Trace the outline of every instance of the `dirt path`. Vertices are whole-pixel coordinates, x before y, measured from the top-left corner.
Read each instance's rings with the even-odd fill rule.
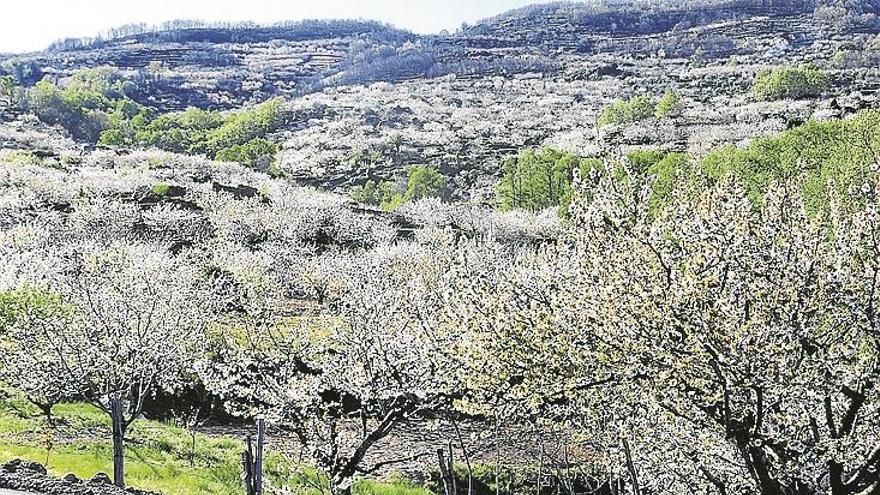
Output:
[[[450,422],[412,422],[400,426],[394,432],[378,443],[369,451],[364,463],[366,467],[391,461],[401,460],[378,470],[375,474],[380,475],[392,472],[398,472],[413,479],[421,479],[427,470],[436,468],[437,462],[436,451],[442,449],[447,450],[451,443],[457,462],[465,463],[467,459],[473,464],[494,464],[498,458],[503,465],[538,465],[553,466],[584,461],[589,458],[588,451],[576,444],[569,433],[538,431],[526,425],[495,429],[493,424],[476,422],[462,422],[457,429]],[[299,462],[309,462],[304,450],[292,433],[271,427],[267,433],[268,448],[280,452],[290,459]],[[92,428],[86,431],[61,424],[55,428],[55,441],[60,444],[82,441],[107,441],[111,432],[101,428]],[[201,427],[199,433],[215,438],[228,437],[243,439],[255,433],[255,428],[221,425]],[[39,442],[39,432],[33,432],[30,441]],[[350,438],[356,435],[354,427],[345,430]]]
[[[492,425],[483,423],[460,423],[458,431],[450,424],[409,423],[402,426],[373,447],[366,457],[364,465],[369,466],[398,459],[409,459],[380,470],[378,474],[394,471],[413,477],[418,477],[437,465],[437,449],[448,449],[451,442],[458,462],[465,462],[464,452],[472,464],[493,463],[499,458],[502,464],[513,465],[561,464],[587,459],[588,452],[574,445],[570,433],[535,432],[526,427],[494,429]],[[270,447],[297,461],[307,460],[297,439],[287,432],[271,429],[267,433],[267,442]],[[246,428],[215,426],[203,428],[200,432],[213,437],[231,437],[244,438],[254,431]]]

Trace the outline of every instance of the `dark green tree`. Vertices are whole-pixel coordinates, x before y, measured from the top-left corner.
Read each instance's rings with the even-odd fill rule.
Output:
[[[446,184],[445,178],[436,167],[416,165],[409,167],[408,172],[407,188],[405,194],[405,200],[410,201],[430,197],[441,197],[444,192]]]
[[[587,174],[591,168],[601,167],[601,161],[594,159],[584,159],[573,154],[547,147],[525,150],[515,157],[508,158],[503,165],[503,174],[498,190],[501,210],[520,209],[535,211],[567,204],[570,200],[575,170],[579,170],[581,174]]]
[[[757,99],[764,100],[795,99],[819,96],[826,88],[828,84],[828,77],[820,70],[811,66],[801,67],[781,67],[760,72],[756,77],[752,89],[753,94]]]

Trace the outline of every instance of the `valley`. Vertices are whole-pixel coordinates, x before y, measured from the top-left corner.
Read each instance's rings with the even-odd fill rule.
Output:
[[[40,51],[0,55],[0,495],[38,494],[453,495],[820,495],[872,495],[880,492],[880,48],[880,4],[875,0],[599,0],[531,5],[434,34],[419,34],[376,20],[296,20],[266,24],[185,20],[121,26],[89,38],[62,39]]]

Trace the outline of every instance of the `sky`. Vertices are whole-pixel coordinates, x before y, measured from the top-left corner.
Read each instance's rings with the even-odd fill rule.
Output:
[[[540,2],[540,0],[81,0],[4,0],[0,12],[0,52],[13,53],[42,50],[53,41],[64,38],[92,36],[113,27],[131,23],[155,24],[174,19],[199,19],[207,21],[251,21],[269,23],[277,21],[322,18],[358,18],[379,20],[420,33],[436,33],[444,29],[455,30],[464,22],[472,22],[521,6]]]

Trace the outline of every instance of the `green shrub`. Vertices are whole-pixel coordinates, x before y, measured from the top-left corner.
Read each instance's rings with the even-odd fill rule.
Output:
[[[405,194],[405,200],[410,201],[430,197],[439,197],[443,195],[446,183],[445,178],[436,167],[426,166],[411,166],[408,170],[408,177],[407,186]]]
[[[680,97],[674,91],[667,91],[659,101],[655,107],[654,115],[658,118],[664,118],[673,117],[679,115],[683,109],[683,104]]]
[[[827,208],[833,192],[846,197],[850,191],[857,190],[875,177],[877,158],[880,154],[880,111],[863,111],[850,119],[822,122],[811,121],[804,125],[775,136],[757,139],[744,149],[731,146],[722,147],[709,154],[699,165],[709,177],[717,180],[729,174],[735,175],[748,189],[750,195],[756,203],[760,203],[767,188],[773,181],[795,176],[801,177],[808,209],[815,213]],[[857,201],[848,201],[840,207],[857,207]]]
[[[165,196],[168,192],[170,188],[169,184],[165,182],[157,182],[152,188],[153,193],[159,196]]]
[[[152,146],[168,151],[180,153],[201,154],[223,161],[235,161],[253,167],[269,162],[278,150],[277,146],[265,139],[266,135],[276,129],[280,123],[280,99],[272,99],[252,109],[225,114],[219,112],[190,108],[184,111],[164,114],[153,119],[144,109],[118,104],[110,117],[112,125],[101,134],[100,143],[110,145],[131,145]]]
[[[10,76],[0,76],[0,110],[12,107],[17,106],[19,102],[19,95],[20,89],[16,84],[14,79]]]
[[[33,59],[26,60],[13,58],[0,62],[0,71],[12,78],[15,83],[22,86],[31,86],[40,80],[43,76],[43,72],[40,63]]]
[[[204,142],[198,144],[194,151],[213,155],[226,148],[237,145],[242,145],[258,138],[262,138],[277,128],[280,124],[280,114],[281,98],[275,98],[264,103],[251,110],[236,112],[224,118],[221,125],[208,131],[205,136]]]
[[[149,110],[128,100],[118,100],[114,110],[109,116],[111,127],[108,129],[104,130],[99,137],[98,144],[110,146],[132,146],[138,143],[138,133],[143,131],[147,127],[150,118],[150,114]]]
[[[819,96],[827,88],[828,78],[824,73],[815,67],[806,66],[802,67],[781,67],[760,72],[756,77],[752,89],[752,93],[757,99],[764,100],[795,99]]]
[[[109,119],[103,111],[111,104],[101,93],[85,90],[60,88],[48,81],[44,80],[36,84],[30,91],[28,97],[28,106],[39,119],[48,125],[59,125],[67,130],[75,140],[95,141],[105,129],[109,127]]]
[[[657,150],[638,150],[625,155],[634,180],[651,179],[651,206],[655,211],[668,203],[678,181],[705,177],[712,183],[732,175],[743,185],[754,203],[760,205],[769,186],[776,182],[794,177],[799,179],[807,210],[815,216],[831,207],[832,197],[847,198],[837,203],[837,207],[852,210],[860,207],[859,190],[876,180],[878,158],[880,154],[880,111],[868,110],[847,119],[824,122],[812,121],[777,135],[756,139],[745,149],[730,145],[715,148],[703,159],[695,160],[683,153],[668,153]]]
[[[47,166],[47,161],[47,160],[39,156],[31,150],[12,150],[8,151],[0,155],[0,161],[8,163],[37,166]],[[51,165],[48,165],[51,169]]]
[[[189,108],[184,111],[160,115],[154,119],[145,123],[135,130],[132,144],[152,146],[168,151],[180,153],[195,153],[206,138],[207,133],[212,129],[219,127],[223,122],[223,117],[219,112],[202,110],[195,108]],[[118,122],[114,130],[124,129],[128,125],[134,127],[134,123],[124,119]]]
[[[71,166],[76,165],[80,165],[83,161],[82,157],[77,155],[66,153],[62,153],[60,156],[60,164],[62,168]]]
[[[127,97],[132,90],[130,82],[124,81],[115,69],[107,67],[79,70],[65,86],[58,86],[47,80],[39,81],[27,94],[27,104],[31,111],[42,121],[50,125],[59,125],[65,128],[74,139],[91,142],[98,142],[103,132],[113,126],[111,115],[119,109],[133,113],[141,112],[143,108]]]
[[[390,181],[383,181],[378,183],[369,179],[364,185],[354,188],[350,194],[353,200],[362,203],[378,206],[385,210],[390,211],[394,210],[406,202],[429,197],[440,197],[444,194],[446,183],[445,178],[436,167],[426,166],[410,166],[407,171],[407,181],[405,189]]]
[[[66,87],[67,90],[76,91],[85,91],[97,93],[108,99],[115,100],[128,97],[134,88],[131,82],[124,79],[119,71],[112,67],[104,66],[94,68],[82,69],[73,74],[71,80]]]
[[[241,145],[237,144],[232,145],[217,152],[215,159],[221,161],[226,161],[237,162],[252,168],[263,168],[267,169],[274,159],[279,150],[279,146],[262,138],[255,138]]]
[[[584,159],[570,153],[546,147],[539,149],[529,149],[522,152],[516,157],[505,160],[501,182],[497,191],[501,210],[519,209],[538,211],[553,207],[561,207],[562,213],[566,212],[571,199],[574,172],[577,168],[583,176],[588,174],[590,169],[601,167],[601,161],[594,159]]]
[[[602,127],[609,125],[632,123],[647,119],[654,115],[655,110],[655,106],[650,97],[643,95],[626,100],[620,100],[608,106],[604,109],[597,122],[598,127]]]
[[[353,189],[350,194],[353,200],[360,203],[382,207],[388,210],[395,202],[402,202],[402,193],[398,191],[398,187],[392,181],[383,181],[378,183],[369,179],[366,183]]]
[[[824,122],[813,121],[774,136],[756,139],[745,149],[730,145],[716,148],[701,160],[695,160],[683,153],[654,150],[636,150],[625,155],[630,174],[617,173],[618,161],[609,162],[615,169],[615,176],[622,180],[651,180],[650,206],[655,212],[668,203],[680,180],[706,180],[716,182],[731,174],[743,185],[754,203],[759,206],[770,184],[793,177],[798,177],[808,212],[818,214],[829,209],[833,197],[847,198],[837,203],[837,207],[852,210],[860,208],[859,191],[876,180],[878,172],[877,163],[880,156],[880,110],[867,110],[847,119]],[[562,152],[546,148],[541,150],[528,150],[504,163],[503,177],[498,191],[502,209],[521,208],[534,211],[551,206],[558,200],[561,215],[565,216],[571,192],[571,172],[577,167],[585,178],[591,169],[605,166],[598,160],[582,160]],[[589,202],[590,190],[584,189],[583,198]]]
[[[58,295],[32,287],[25,287],[17,289],[0,291],[0,334],[7,328],[28,315],[37,318],[45,318],[65,310],[64,304]]]
[[[639,176],[651,179],[651,187],[652,193],[649,201],[653,210],[657,210],[668,203],[674,191],[680,172],[688,172],[689,157],[684,153],[668,152],[657,150],[636,150],[627,154],[627,160],[631,168]]]
[[[154,118],[147,109],[128,98],[134,89],[133,83],[123,79],[115,69],[106,66],[77,72],[65,86],[59,86],[47,80],[40,81],[29,91],[27,99],[28,108],[42,121],[51,125],[62,125],[75,139],[111,146],[151,146],[177,153],[201,154],[224,161],[236,161],[252,167],[267,165],[278,151],[277,146],[266,139],[267,135],[277,129],[281,122],[281,98],[272,99],[252,109],[224,114],[219,112],[190,108],[184,111],[165,114]],[[0,84],[0,101],[2,101],[8,81],[4,79]]]

